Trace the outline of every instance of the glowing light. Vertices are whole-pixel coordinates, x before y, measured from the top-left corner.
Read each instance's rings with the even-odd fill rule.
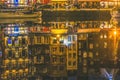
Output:
[[[57,35],[57,37],[60,37],[60,35]]]
[[[118,34],[116,33],[118,32],[114,31],[114,35]]]

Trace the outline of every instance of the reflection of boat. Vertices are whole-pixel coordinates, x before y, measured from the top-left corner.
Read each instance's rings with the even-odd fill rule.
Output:
[[[35,13],[29,14],[17,13],[0,13],[0,18],[34,18],[39,17],[39,14]]]
[[[113,10],[112,8],[111,14],[112,18],[120,18],[120,8],[114,8]]]
[[[36,19],[29,18],[25,19],[27,18],[23,19],[0,19],[0,23],[15,23],[19,22],[19,23],[32,21],[33,22],[37,22],[38,21],[37,17]]]

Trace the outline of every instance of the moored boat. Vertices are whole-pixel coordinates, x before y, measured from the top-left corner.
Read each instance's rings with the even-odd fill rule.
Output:
[[[0,19],[7,18],[14,18],[12,19],[17,18],[36,18],[40,16],[40,14],[38,13],[33,13],[29,14],[19,13],[20,12],[16,13],[2,13],[1,11],[0,15]]]

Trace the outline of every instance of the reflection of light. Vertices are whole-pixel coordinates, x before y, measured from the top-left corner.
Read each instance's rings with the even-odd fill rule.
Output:
[[[66,39],[64,39],[64,43],[66,46],[70,46],[68,45],[72,43],[70,42]]]
[[[57,37],[60,37],[60,35],[57,35]]]
[[[118,32],[114,31],[114,35],[118,34],[116,33]]]

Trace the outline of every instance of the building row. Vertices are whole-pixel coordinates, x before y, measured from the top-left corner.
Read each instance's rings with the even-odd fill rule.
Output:
[[[84,8],[112,8],[116,6],[120,6],[120,2],[115,0],[0,0],[0,4],[5,4],[9,7],[17,7],[18,6],[23,7],[32,6],[37,3],[40,4],[47,5],[45,4],[52,5],[52,7],[57,8],[62,8],[69,7],[73,8],[71,7]]]

